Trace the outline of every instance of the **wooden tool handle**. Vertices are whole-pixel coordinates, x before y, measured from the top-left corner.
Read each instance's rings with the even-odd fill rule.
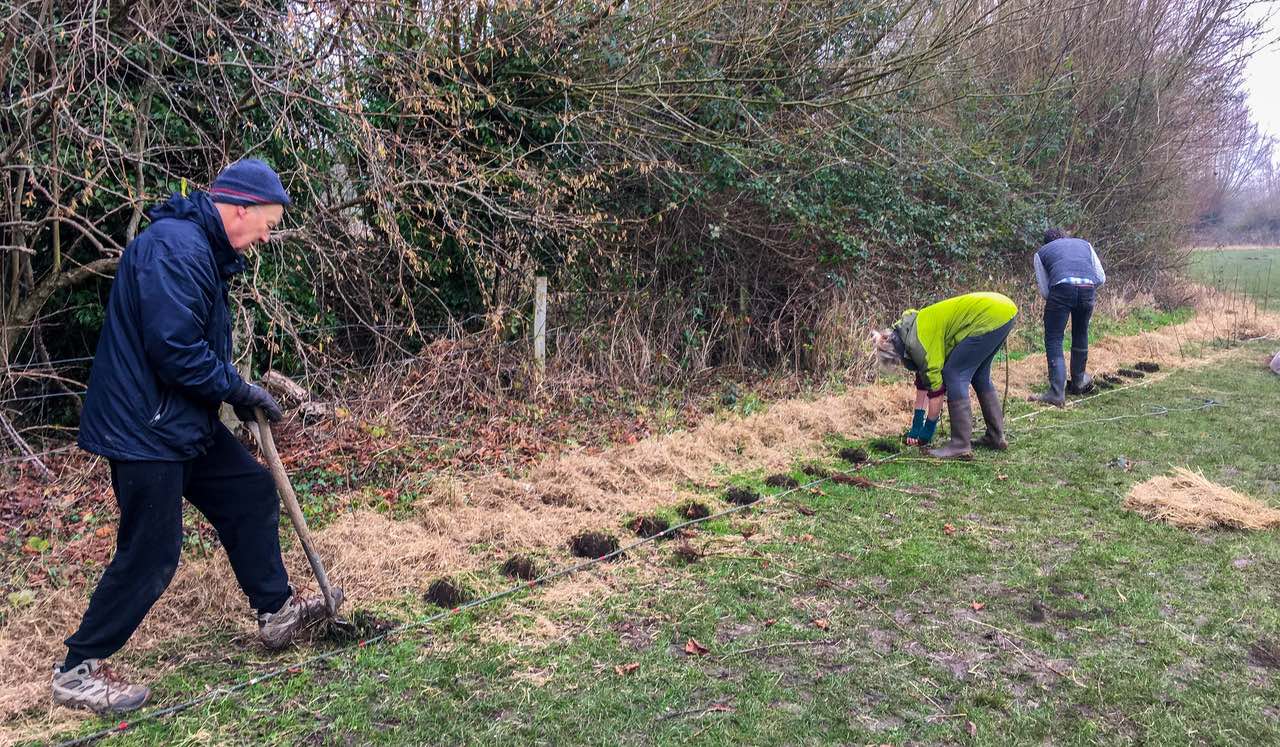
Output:
[[[337,603],[322,562],[314,549],[306,522],[291,484],[275,446],[269,421],[261,408],[254,408],[259,430],[259,443],[275,481],[282,501],[297,533],[325,600],[326,605],[331,615],[337,615]]]

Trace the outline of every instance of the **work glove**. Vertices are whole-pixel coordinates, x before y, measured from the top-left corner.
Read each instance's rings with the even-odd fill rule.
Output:
[[[243,422],[257,422],[255,408],[261,408],[270,422],[279,422],[283,417],[283,413],[279,405],[269,392],[260,386],[241,382],[240,386],[226,399],[232,405],[236,415]]]

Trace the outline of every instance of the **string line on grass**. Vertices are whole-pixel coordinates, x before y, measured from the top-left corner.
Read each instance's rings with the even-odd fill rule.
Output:
[[[156,710],[145,712],[135,718],[81,737],[59,743],[59,747],[75,747],[89,744],[134,728],[139,724],[183,712],[197,706],[230,697],[266,681],[291,673],[296,673],[309,666],[336,658],[403,633],[426,627],[435,622],[543,585],[560,578],[584,571],[636,548],[653,543],[684,528],[738,513],[767,500],[779,500],[790,494],[809,489],[832,479],[828,475],[777,493],[769,494],[750,504],[736,505],[708,516],[688,520],[648,537],[642,538],[599,557],[578,562],[532,580],[522,582],[489,595],[425,617],[407,622],[378,634],[293,663],[277,667],[237,684],[212,689],[198,697]],[[898,458],[899,452],[882,458],[868,461],[842,474],[851,474],[867,467],[884,464]]]

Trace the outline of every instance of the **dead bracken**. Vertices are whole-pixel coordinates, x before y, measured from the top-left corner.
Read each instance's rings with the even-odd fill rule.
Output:
[[[628,525],[632,531],[640,537],[645,538],[655,537],[662,534],[668,530],[670,525],[668,520],[660,516],[644,516],[633,519]]]
[[[1144,361],[1143,362],[1139,362],[1134,365],[1134,369],[1146,373],[1154,373],[1160,371],[1160,367],[1157,363]]]
[[[776,488],[797,488],[799,485],[798,481],[790,475],[783,473],[779,473],[767,477],[765,481],[765,486]]]
[[[425,595],[425,600],[429,603],[442,607],[449,608],[455,607],[470,600],[473,596],[463,585],[451,578],[446,577],[437,579],[430,584]]]
[[[508,559],[502,566],[501,572],[504,576],[526,580],[531,580],[536,578],[538,574],[538,567],[536,562],[530,557],[521,555],[515,555]]]
[[[736,505],[749,505],[757,502],[760,498],[759,494],[749,489],[740,487],[730,487],[726,492],[725,499],[729,502]]]
[[[711,511],[705,504],[695,501],[689,501],[681,506],[678,510],[681,516],[689,520],[693,520],[704,519],[711,515]]]
[[[842,460],[855,464],[860,464],[865,463],[868,459],[868,453],[864,448],[858,447],[844,447],[837,453]]]
[[[620,542],[610,534],[602,532],[584,532],[573,537],[570,541],[570,549],[573,555],[584,558],[595,559],[602,558],[618,551]]]

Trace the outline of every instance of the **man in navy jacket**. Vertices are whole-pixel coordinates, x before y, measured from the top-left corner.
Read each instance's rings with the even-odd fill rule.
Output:
[[[268,391],[242,380],[231,361],[231,319],[228,300],[230,278],[246,269],[243,253],[268,238],[290,201],[276,172],[260,160],[246,159],[229,165],[205,192],[174,196],[149,212],[150,224],[124,251],[113,286],[82,412],[79,446],[109,459],[113,488],[120,512],[116,552],[92,596],[79,628],[66,642],[69,654],[53,673],[54,702],[101,712],[124,712],[141,706],[150,695],[146,686],[127,683],[103,661],[124,645],[170,582],[179,562],[182,540],[182,500],[184,496],[210,520],[226,550],[238,582],[258,616],[260,637],[269,648],[283,648],[301,627],[325,613],[323,598],[294,596],[281,557],[278,532],[279,502],[271,475],[220,422],[217,411],[222,402],[232,403],[242,420],[251,420],[257,407],[277,422],[283,413]]]

